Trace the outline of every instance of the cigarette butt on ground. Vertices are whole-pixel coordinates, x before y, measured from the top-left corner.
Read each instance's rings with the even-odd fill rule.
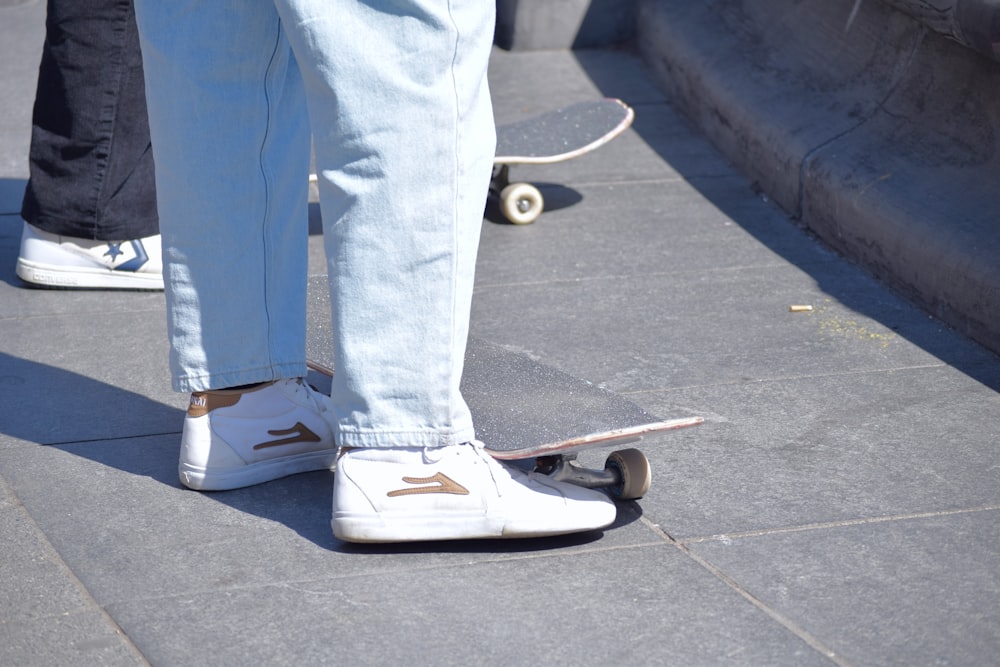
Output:
[[[809,312],[813,310],[813,305],[792,305],[789,307],[789,311],[794,313],[797,312]]]

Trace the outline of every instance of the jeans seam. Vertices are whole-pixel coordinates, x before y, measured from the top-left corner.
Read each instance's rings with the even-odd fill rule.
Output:
[[[267,328],[266,337],[266,347],[269,364],[273,364],[273,352],[272,319],[270,306],[271,298],[271,277],[268,272],[273,268],[270,254],[271,250],[268,235],[268,230],[272,216],[271,207],[271,181],[266,167],[267,161],[265,156],[272,133],[273,114],[271,85],[273,72],[282,38],[282,23],[278,17],[276,35],[272,52],[264,73],[263,90],[265,102],[266,120],[258,158],[261,176],[264,184],[264,210],[260,233],[264,261],[262,266],[264,319]]]
[[[105,194],[113,140],[118,112],[117,101],[123,86],[123,78],[127,69],[123,53],[128,36],[128,11],[125,5],[126,11],[115,17],[115,27],[109,32],[115,36],[115,56],[114,77],[109,80],[102,96],[102,101],[98,126],[102,129],[97,149],[98,155],[94,172],[94,191],[92,203],[94,232],[92,237],[97,238],[97,230],[101,225],[101,203]]]
[[[460,238],[462,225],[459,186],[461,175],[461,98],[456,73],[460,48],[461,33],[453,12],[453,2],[449,0],[447,9],[454,36],[453,52],[450,70],[452,85],[454,109],[453,120],[454,124],[454,173],[452,191],[452,259],[451,320],[449,324],[449,347],[451,355],[448,383],[449,387],[458,386],[454,377],[456,365],[462,361],[457,358],[456,324],[459,320],[458,303],[459,290],[455,282],[459,273],[461,260],[459,253],[461,249]],[[447,423],[453,426],[453,420],[458,411],[461,394],[448,390]]]

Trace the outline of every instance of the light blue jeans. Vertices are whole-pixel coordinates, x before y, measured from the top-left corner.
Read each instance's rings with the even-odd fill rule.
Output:
[[[442,446],[474,439],[472,420],[459,388],[467,336],[475,263],[495,141],[486,72],[494,24],[493,0],[136,0],[143,54],[163,243],[173,384],[178,391],[206,390],[304,375],[307,259],[307,189],[311,133],[314,140],[331,294],[336,373],[332,393],[340,445],[361,447]]]

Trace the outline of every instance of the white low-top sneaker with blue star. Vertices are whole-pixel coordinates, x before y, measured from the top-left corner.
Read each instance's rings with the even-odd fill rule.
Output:
[[[35,285],[58,288],[131,289],[163,290],[163,279],[161,237],[156,235],[139,239],[116,241],[98,241],[53,234],[24,222],[21,244],[15,272],[24,281]]]

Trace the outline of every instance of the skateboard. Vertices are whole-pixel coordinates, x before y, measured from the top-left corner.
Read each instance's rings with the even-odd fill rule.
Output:
[[[644,423],[529,445],[517,442],[510,446],[510,441],[499,439],[494,442],[503,446],[485,447],[485,451],[495,459],[523,465],[525,461],[532,471],[549,476],[555,480],[607,491],[611,497],[622,500],[634,500],[643,497],[651,485],[651,468],[645,455],[635,447],[613,451],[607,458],[603,468],[584,467],[577,459],[579,453],[593,448],[617,446],[637,442],[646,436],[698,425],[704,422],[701,417],[689,417],[664,421]],[[334,369],[311,359],[307,364],[310,373],[332,378]],[[309,382],[322,391],[328,391],[328,384],[310,374]]]
[[[603,469],[582,466],[576,459],[580,452],[593,448],[615,446],[636,442],[647,436],[697,425],[704,423],[702,417],[688,417],[665,421],[649,423],[568,438],[560,441],[513,449],[485,447],[488,454],[499,460],[514,462],[526,461],[533,462],[532,470],[558,480],[590,488],[600,488],[606,490],[614,499],[633,500],[643,497],[650,487],[652,478],[650,464],[640,449],[630,448],[613,451],[605,461]]]
[[[576,103],[525,120],[497,127],[497,147],[489,193],[497,199],[502,214],[513,224],[528,224],[534,222],[544,209],[544,200],[539,188],[527,182],[511,182],[509,172],[512,165],[557,163],[584,155],[611,141],[631,126],[634,118],[634,110],[619,99],[610,98]]]
[[[590,449],[618,447],[648,437],[702,423],[700,416],[663,421],[626,398],[499,345],[471,336],[467,346],[461,390],[473,416],[477,439],[487,443],[487,451],[496,458],[588,487],[606,489],[614,498],[633,499],[646,493],[651,477],[645,456],[634,448],[612,453],[600,468],[586,468],[578,462],[599,456]],[[312,276],[309,281],[307,291],[307,355],[310,360],[308,383],[328,394],[335,361],[333,357],[328,285],[325,276]]]
[[[511,182],[509,173],[511,165],[557,163],[584,155],[611,141],[631,126],[634,118],[634,110],[620,100],[610,98],[576,103],[531,118],[497,127],[497,145],[489,192],[499,203],[502,214],[513,224],[528,224],[534,222],[544,209],[544,199],[539,189],[528,182]],[[309,183],[316,183],[318,177],[314,171],[309,177]]]

